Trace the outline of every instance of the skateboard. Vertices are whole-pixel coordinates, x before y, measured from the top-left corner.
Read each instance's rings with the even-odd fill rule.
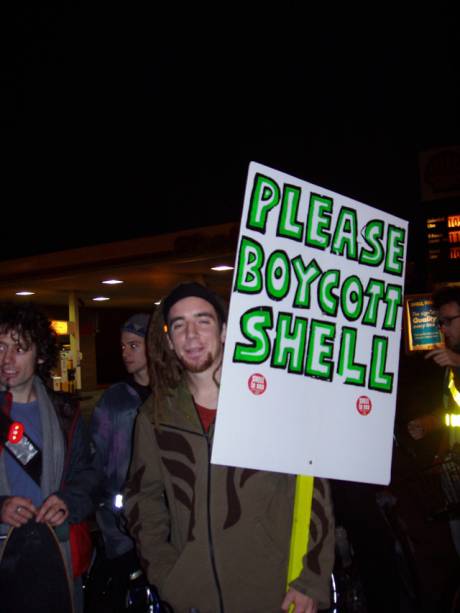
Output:
[[[0,557],[0,575],[1,613],[73,613],[71,590],[64,560],[57,538],[53,529],[46,524],[36,522],[32,520],[19,528],[11,528],[4,543],[3,551]]]

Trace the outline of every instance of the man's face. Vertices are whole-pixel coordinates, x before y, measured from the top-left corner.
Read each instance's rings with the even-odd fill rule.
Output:
[[[32,343],[27,349],[27,344],[13,332],[10,331],[5,333],[0,333],[0,381],[1,385],[9,387],[13,393],[17,392],[26,391],[32,383],[36,368],[37,362],[37,351],[36,346]]]
[[[444,335],[446,346],[456,352],[460,353],[460,306],[455,302],[450,302],[440,307],[438,314],[440,322],[445,322],[441,325],[441,329]]]
[[[168,323],[169,344],[186,370],[192,373],[201,373],[209,369],[213,370],[221,363],[226,330],[225,324],[220,328],[218,316],[213,306],[204,299],[197,297],[188,297],[180,300],[173,305],[169,312]]]
[[[145,339],[142,337],[131,332],[126,331],[122,331],[121,336],[121,342],[122,358],[126,369],[129,374],[135,376],[147,370],[147,361]]]

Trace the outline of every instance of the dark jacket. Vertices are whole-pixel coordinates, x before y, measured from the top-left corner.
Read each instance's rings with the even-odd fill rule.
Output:
[[[139,557],[150,582],[158,587],[161,597],[170,603],[176,613],[188,612],[194,606],[202,613],[279,613],[285,592],[296,476],[270,472],[211,465],[212,428],[209,435],[204,434],[190,392],[181,385],[165,403],[164,416],[159,428],[154,425],[152,403],[147,401],[141,409],[136,423],[132,463],[125,498],[125,510],[130,531],[136,541]],[[316,478],[308,550],[301,575],[290,585],[320,602],[321,607],[328,605],[330,575],[333,563],[333,538],[334,526],[328,482]]]
[[[46,404],[46,410],[54,410],[62,439],[53,441],[53,445],[61,444],[63,449],[62,472],[55,479],[54,486],[47,495],[54,493],[64,500],[69,510],[68,523],[78,523],[88,517],[93,512],[92,492],[97,482],[97,476],[91,464],[91,456],[89,435],[85,424],[81,416],[77,402],[70,395],[55,392],[45,387],[37,377],[34,384],[39,393],[39,402]],[[7,485],[0,479],[0,507],[6,498],[14,494],[14,487],[12,492],[8,490]],[[5,393],[0,391],[0,408],[5,405]],[[0,523],[0,531],[5,534],[8,527]],[[0,456],[0,462],[3,466],[2,454],[7,452],[3,450]]]
[[[98,476],[92,464],[92,454],[88,428],[81,414],[78,401],[69,394],[60,393],[47,389],[48,393],[52,402],[61,425],[62,431],[66,438],[66,452],[67,456],[60,488],[56,493],[66,504],[69,510],[69,523],[78,523],[89,517],[94,512],[93,493],[98,483]]]
[[[95,408],[92,417],[90,427],[94,452],[93,465],[100,477],[99,483],[96,494],[97,511],[96,516],[104,541],[106,554],[109,559],[122,555],[134,547],[133,541],[124,528],[121,516],[121,510],[117,510],[114,505],[114,499],[117,494],[121,494],[126,481],[131,456],[133,428],[135,419],[142,401],[137,390],[127,382],[123,381],[112,386],[104,393]]]

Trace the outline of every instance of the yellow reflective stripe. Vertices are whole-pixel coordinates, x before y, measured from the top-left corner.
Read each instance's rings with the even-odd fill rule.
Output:
[[[455,384],[454,374],[452,369],[450,369],[449,374],[448,388],[450,392],[455,403],[460,407],[460,392],[457,388]]]
[[[298,475],[296,479],[296,485],[291,536],[291,541],[287,580],[288,584],[300,576],[303,566],[303,558],[307,552],[309,533],[314,478],[306,476]]]

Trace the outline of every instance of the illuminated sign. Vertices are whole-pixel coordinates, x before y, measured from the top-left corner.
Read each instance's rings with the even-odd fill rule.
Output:
[[[460,215],[451,215],[447,217],[448,237],[448,242],[452,244],[460,244]],[[449,259],[458,259],[459,255],[459,249],[453,248],[450,248]]]
[[[55,331],[57,335],[67,335],[68,333],[68,322],[66,321],[54,320],[51,321],[51,326],[54,331]]]
[[[436,324],[436,313],[433,307],[430,295],[419,295],[417,296],[407,296],[405,303],[406,335],[406,346],[409,352],[432,349],[438,346],[442,343],[442,339],[440,331]]]

